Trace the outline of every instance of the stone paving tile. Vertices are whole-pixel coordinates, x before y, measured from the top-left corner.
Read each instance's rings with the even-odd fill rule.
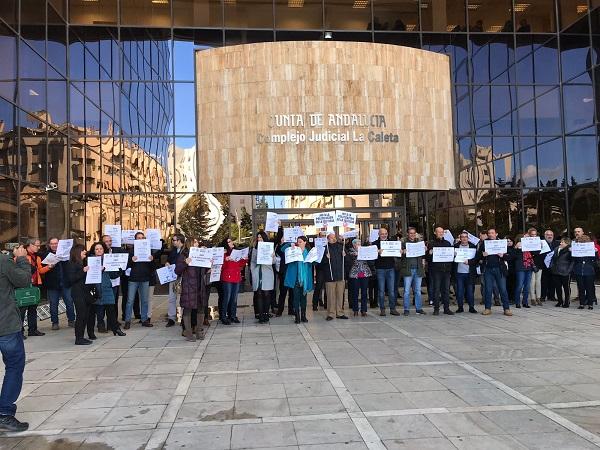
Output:
[[[585,407],[575,408],[557,409],[553,411],[568,419],[574,423],[595,434],[600,436],[600,407],[596,406],[594,407]]]
[[[290,423],[277,423],[275,424],[251,424],[235,425],[232,427],[231,442],[231,449],[254,448],[266,448],[280,446],[298,445],[294,429],[294,424]]]
[[[232,425],[224,425],[222,426],[194,427],[179,427],[171,429],[168,438],[165,443],[165,449],[173,449],[188,448],[186,449],[202,448],[218,450],[231,448],[230,447]]]
[[[379,436],[382,440],[397,439],[407,439],[424,438],[441,437],[442,435],[435,425],[423,415],[412,415],[410,416],[399,416],[377,417],[368,419]]]

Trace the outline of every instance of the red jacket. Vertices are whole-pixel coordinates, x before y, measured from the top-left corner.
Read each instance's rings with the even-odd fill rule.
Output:
[[[221,272],[221,281],[226,282],[233,283],[237,283],[241,282],[241,271],[247,263],[246,259],[239,260],[241,261],[225,260]]]

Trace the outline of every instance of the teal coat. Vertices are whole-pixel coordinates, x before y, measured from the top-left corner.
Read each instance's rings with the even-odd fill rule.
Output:
[[[313,291],[313,276],[312,263],[298,262],[287,263],[287,268],[284,281],[284,285],[289,288],[294,288],[297,280],[300,280],[304,289],[305,294]],[[281,251],[285,252],[290,245],[288,242],[281,247]],[[303,253],[304,259],[308,255],[309,251],[306,247]]]

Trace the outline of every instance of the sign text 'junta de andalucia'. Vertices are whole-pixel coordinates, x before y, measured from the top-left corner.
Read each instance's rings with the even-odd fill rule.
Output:
[[[275,114],[270,116],[268,125],[270,129],[267,133],[257,133],[257,144],[294,144],[319,143],[399,143],[399,134],[386,130],[387,124],[385,115],[379,114],[333,113],[326,114],[319,112],[317,113],[283,114]]]

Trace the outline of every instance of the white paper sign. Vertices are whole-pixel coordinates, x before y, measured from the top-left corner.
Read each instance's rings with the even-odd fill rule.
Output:
[[[115,287],[120,286],[120,277],[116,277],[118,278],[111,279],[111,283],[112,287]]]
[[[317,262],[319,258],[318,249],[317,247],[313,247],[309,252],[306,257],[305,262],[308,263],[312,263]]]
[[[221,275],[222,265],[217,264],[212,266],[210,273],[210,282],[216,282],[220,281]]]
[[[129,254],[127,253],[108,253],[104,255],[103,265],[106,271],[111,272],[122,270],[126,270],[128,262]]]
[[[358,230],[350,230],[352,231],[347,231],[344,233],[342,235],[344,239],[357,238],[358,236]]]
[[[481,240],[469,232],[465,230],[462,231],[465,232],[468,234],[468,241],[472,244],[477,246],[480,241]]]
[[[355,228],[357,225],[357,214],[345,211],[337,210],[335,212],[335,222],[337,225],[349,228]]]
[[[175,271],[175,265],[171,265],[163,267],[156,270],[156,273],[158,277],[160,285],[163,285],[167,283],[175,281],[177,278]]]
[[[571,252],[573,257],[595,257],[595,247],[593,242],[585,242],[583,243],[573,242],[571,248]]]
[[[454,245],[455,240],[450,230],[444,230],[444,239],[450,243],[450,244]]]
[[[235,249],[231,251],[230,258],[234,261],[239,261],[243,259],[248,259],[249,249],[247,247],[243,249]]]
[[[370,231],[369,240],[370,243],[372,243],[379,239],[379,229],[374,229]]]
[[[521,250],[525,252],[541,251],[542,244],[540,238],[536,236],[537,237],[522,237],[521,240]]]
[[[277,232],[279,227],[279,222],[278,213],[268,212],[267,211],[266,216],[265,231],[268,232]]]
[[[162,249],[161,234],[159,229],[156,229],[150,228],[146,230],[146,239],[151,242],[150,243],[150,248],[153,250],[158,250]]]
[[[282,231],[284,231],[284,242],[295,243],[296,243],[298,237],[304,235],[304,232],[301,227],[294,227],[292,228],[286,228]]]
[[[61,260],[56,256],[56,254],[50,252],[44,259],[42,262],[42,264],[47,265],[54,265],[58,264]]]
[[[189,265],[193,267],[200,267],[211,268],[212,265],[213,253],[211,248],[207,248],[191,247],[189,250],[189,256],[192,260]]]
[[[129,245],[133,245],[135,238],[135,234],[138,233],[138,230],[122,230],[121,233],[122,244]]]
[[[433,263],[444,262],[454,262],[454,247],[435,247],[431,250],[433,250]]]
[[[540,254],[543,254],[551,251],[551,249],[547,241],[545,239],[541,241],[541,249]]]
[[[357,259],[360,260],[376,260],[378,257],[378,247],[374,245],[370,245],[372,246],[360,246],[358,249],[358,254]]]
[[[319,263],[321,262],[326,248],[327,242],[327,238],[315,238],[314,243],[316,249],[317,247],[317,252],[318,256],[316,262]]]
[[[274,242],[258,242],[256,263],[266,265],[273,265]]]
[[[73,246],[73,239],[66,239],[64,240],[59,240],[56,255],[61,261],[68,261],[70,257],[70,251]]]
[[[327,211],[329,212],[324,212],[313,214],[314,224],[316,228],[326,228],[329,226],[335,226],[335,211]]]
[[[401,241],[389,241],[380,241],[381,250],[382,250],[381,257],[401,257]]]
[[[212,248],[212,261],[213,265],[222,265],[224,262],[225,249],[222,247],[216,247]]]
[[[551,261],[555,253],[555,251],[551,251],[553,252],[548,253],[544,259],[544,263],[547,268],[550,268],[551,264]]]
[[[288,264],[294,262],[302,262],[304,261],[303,254],[302,250],[298,247],[294,246],[295,247],[292,247],[291,246],[286,249],[285,254],[285,260],[286,264]]]
[[[490,255],[507,254],[507,239],[500,239],[492,240],[486,239],[484,243],[485,252]]]
[[[104,229],[104,234],[110,236],[112,241],[111,246],[113,248],[122,246],[121,225],[115,225],[105,224]]]
[[[454,262],[460,263],[464,263],[469,260],[474,258],[476,253],[476,249],[473,248],[459,247],[457,249],[456,247],[456,252],[454,260]]]
[[[139,239],[133,241],[134,249],[134,254],[137,258],[137,262],[149,262],[151,255],[150,242],[146,239]]]
[[[88,270],[86,276],[85,284],[100,284],[102,281],[102,257],[87,257],[87,264]]]
[[[414,243],[406,242],[406,252],[405,256],[408,258],[420,257],[425,255],[426,251],[426,247],[424,241]]]

